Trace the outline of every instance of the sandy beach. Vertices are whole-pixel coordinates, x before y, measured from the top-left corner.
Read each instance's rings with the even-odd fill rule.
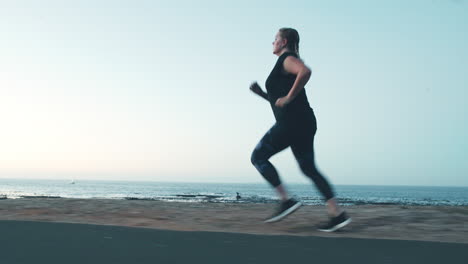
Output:
[[[344,207],[353,219],[352,223],[341,231],[336,233],[324,233],[315,230],[315,226],[326,219],[325,206],[303,206],[297,212],[280,222],[271,224],[266,224],[261,221],[271,214],[275,207],[275,204],[207,203],[164,202],[145,200],[83,199],[51,198],[35,198],[31,199],[10,199],[0,200],[0,220],[17,220],[90,224],[147,228],[182,231],[205,231],[265,235],[313,236],[322,237],[359,238],[447,242],[468,244],[468,206],[408,206],[386,205],[361,205]]]

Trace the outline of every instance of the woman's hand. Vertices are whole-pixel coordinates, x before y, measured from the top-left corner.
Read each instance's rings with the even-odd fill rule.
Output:
[[[285,97],[278,98],[276,102],[275,101],[275,106],[278,107],[282,108],[284,107],[291,102],[291,100],[289,96],[283,96]]]
[[[262,89],[261,88],[258,84],[257,82],[253,82],[250,86],[250,90],[255,93],[257,94],[261,94],[262,93]]]
[[[262,90],[260,86],[259,86],[257,82],[253,82],[250,86],[250,90],[261,97],[268,101],[268,94]]]

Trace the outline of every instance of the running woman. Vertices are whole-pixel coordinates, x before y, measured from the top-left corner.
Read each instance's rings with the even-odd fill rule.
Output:
[[[314,138],[317,128],[315,115],[309,104],[304,87],[311,76],[311,71],[299,57],[299,33],[293,28],[281,28],[277,33],[273,45],[273,54],[277,55],[278,59],[272,71],[266,81],[266,92],[255,82],[251,84],[250,90],[268,101],[272,108],[276,121],[272,127],[263,137],[255,148],[251,156],[251,162],[265,179],[274,187],[281,200],[278,210],[269,218],[264,221],[269,223],[278,221],[297,210],[302,204],[298,201],[289,197],[285,187],[282,183],[276,170],[268,160],[274,155],[289,147],[290,147],[303,173],[312,180],[326,201],[329,217],[329,221],[318,226],[319,231],[332,232],[349,224],[351,220],[344,211],[339,208],[333,191],[329,183],[316,168],[314,154]]]

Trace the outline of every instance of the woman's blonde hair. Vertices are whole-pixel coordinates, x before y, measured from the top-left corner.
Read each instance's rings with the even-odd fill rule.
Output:
[[[299,40],[300,40],[299,36],[298,31],[292,28],[281,28],[280,30],[279,28],[280,35],[283,39],[287,39],[287,45],[286,47],[290,50],[294,52],[299,56]]]

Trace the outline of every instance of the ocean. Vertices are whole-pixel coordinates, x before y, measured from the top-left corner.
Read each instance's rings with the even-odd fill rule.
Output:
[[[77,180],[73,182],[69,180],[50,180],[0,179],[0,199],[41,198],[45,197],[54,198],[77,198],[90,199],[94,198],[140,200],[153,200],[171,202],[182,202],[201,203],[205,202],[226,203],[277,203],[278,199],[270,185],[259,183],[232,184],[228,183],[185,183],[122,181],[105,181]],[[357,185],[335,185],[334,187],[341,205],[383,204],[406,205],[435,205],[468,206],[468,187],[441,187],[419,186],[379,186]],[[323,204],[323,199],[312,184],[287,184],[286,186],[292,196],[309,205]],[[241,195],[240,200],[236,198],[237,193]]]

